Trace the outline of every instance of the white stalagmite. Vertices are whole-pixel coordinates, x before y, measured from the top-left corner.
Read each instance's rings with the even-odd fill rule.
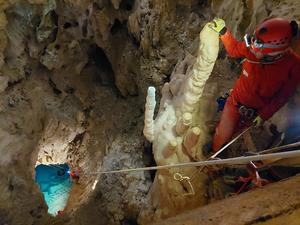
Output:
[[[206,24],[200,34],[200,41],[196,61],[194,57],[188,54],[185,59],[177,64],[171,76],[170,82],[165,84],[162,90],[162,96],[157,117],[154,121],[155,97],[155,91],[154,87],[149,87],[146,103],[144,134],[147,139],[153,143],[153,153],[157,165],[173,164],[193,161],[194,160],[203,160],[202,149],[204,144],[210,137],[206,124],[214,115],[215,109],[212,103],[216,93],[216,84],[206,84],[214,66],[215,61],[217,58],[219,47],[219,36],[216,32],[209,28],[210,24]],[[149,195],[149,201],[147,205],[140,215],[139,220],[141,224],[148,224],[161,219],[171,216],[188,209],[207,204],[206,189],[207,175],[203,173],[196,173],[198,168],[186,168],[184,169],[174,169],[157,171],[156,176]],[[192,196],[187,193],[191,188],[185,178],[191,176],[190,181],[196,194]],[[174,179],[174,173],[180,173],[184,178],[177,180]]]
[[[148,89],[146,102],[145,109],[145,115],[144,128],[143,133],[149,142],[153,142],[154,138],[154,112],[156,104],[155,97],[155,88],[153,87],[149,87]]]
[[[205,84],[211,73],[214,66],[214,63],[217,58],[219,49],[219,37],[217,33],[208,27],[211,24],[207,24],[203,29],[200,34],[200,41],[198,53],[196,61],[191,72],[188,76],[189,76],[186,82],[183,86],[183,99],[180,106],[182,113],[189,112],[194,112],[196,107],[203,92]]]

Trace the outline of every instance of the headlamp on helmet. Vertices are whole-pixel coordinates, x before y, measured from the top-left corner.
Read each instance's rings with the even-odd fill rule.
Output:
[[[247,34],[244,36],[244,40],[245,42],[247,47],[253,46],[251,47],[253,48],[262,49],[267,48],[274,49],[283,48],[289,46],[286,44],[272,44],[264,43],[260,40],[255,37],[255,35],[251,35]]]
[[[247,47],[250,47],[253,51],[258,52],[264,54],[277,53],[281,53],[285,51],[289,48],[292,38],[292,37],[296,35],[298,30],[298,24],[294,21],[290,22],[287,20],[280,18],[273,18],[263,22],[257,26],[253,35],[246,34],[244,37],[245,42]]]

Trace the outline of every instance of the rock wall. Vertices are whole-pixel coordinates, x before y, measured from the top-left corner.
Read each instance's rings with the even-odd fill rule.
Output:
[[[202,27],[216,15],[224,18],[237,37],[242,38],[244,31],[251,32],[256,23],[268,16],[282,16],[299,20],[299,1],[285,0],[275,1],[259,0],[247,1],[147,0],[86,0],[82,1],[66,0],[57,1],[53,0],[0,0],[0,154],[0,186],[2,191],[0,207],[0,223],[7,224],[127,224],[133,223],[146,198],[150,185],[149,173],[129,174],[119,177],[101,177],[87,174],[104,169],[150,165],[144,151],[147,145],[142,136],[143,111],[147,88],[151,85],[156,87],[159,101],[163,84],[170,80],[171,76],[187,66],[191,66],[196,56],[199,42],[197,38]],[[64,216],[57,218],[50,218],[46,212],[47,208],[37,187],[34,182],[34,166],[37,160],[44,163],[57,163],[65,160],[75,167],[80,167],[87,175],[82,175],[80,184],[73,189]],[[228,60],[222,50],[209,81],[216,84],[218,94],[229,88],[238,74],[237,62]],[[295,41],[295,50],[299,49],[299,42]]]
[[[2,86],[1,102],[2,107],[1,124],[2,135],[1,152],[6,156],[1,158],[1,186],[3,201],[0,205],[1,223],[16,224],[89,224],[93,221],[102,224],[112,223],[117,224],[127,219],[135,218],[149,188],[151,178],[146,173],[124,180],[113,189],[110,184],[115,177],[103,178],[88,173],[99,171],[103,163],[104,170],[108,165],[102,162],[105,155],[112,160],[119,159],[120,155],[124,157],[125,165],[132,167],[143,164],[143,151],[144,145],[141,138],[142,110],[141,100],[137,95],[136,84],[122,75],[124,81],[119,81],[117,69],[125,64],[119,61],[123,56],[118,54],[123,46],[110,52],[108,45],[120,44],[124,28],[119,28],[118,21],[111,34],[109,29],[107,35],[116,35],[114,43],[106,42],[101,36],[95,35],[98,28],[96,14],[103,9],[111,14],[109,28],[113,27],[116,11],[111,4],[99,2],[100,6],[91,2],[57,1],[33,2],[18,1],[3,5],[3,20],[7,25],[7,35],[2,43],[7,43],[3,53],[5,60],[1,72]],[[79,185],[74,186],[63,217],[53,218],[46,214],[47,208],[34,181],[34,166],[38,163],[53,164],[67,162],[73,168],[80,167],[82,173]],[[125,146],[120,146],[120,140],[126,140],[135,133],[137,138],[128,143],[126,156]],[[117,197],[127,189],[129,193],[121,199]],[[137,159],[127,162],[131,154],[136,155]],[[122,22],[125,12],[120,12],[118,17]],[[107,47],[108,55],[101,46]],[[110,197],[110,193],[115,193],[115,197]],[[94,216],[85,216],[87,212]],[[116,59],[116,64],[109,61]],[[140,189],[132,188],[139,185]],[[102,220],[97,219],[102,215]]]
[[[231,224],[242,225],[246,224],[261,225],[278,225],[276,224],[285,225],[295,225],[299,223],[299,216],[295,213],[299,212],[299,176],[297,176],[292,179],[278,182],[244,194],[226,199],[220,202],[213,203],[204,207],[195,209],[187,213],[183,213],[174,217],[159,223],[152,223],[158,225],[166,225],[170,224],[179,225],[183,224],[196,225],[202,225],[222,224],[227,225]],[[274,193],[276,193],[276,198],[274,198]]]

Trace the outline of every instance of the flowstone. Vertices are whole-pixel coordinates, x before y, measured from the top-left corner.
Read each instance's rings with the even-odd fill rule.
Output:
[[[214,66],[215,61],[217,57],[219,48],[219,38],[217,33],[208,27],[212,24],[207,23],[204,27],[200,34],[200,40],[197,59],[194,61],[193,56],[189,55],[180,63],[176,67],[172,74],[170,82],[164,84],[160,106],[157,117],[153,120],[155,105],[155,87],[149,87],[146,103],[144,134],[148,141],[153,142],[153,153],[157,165],[164,165],[191,162],[203,160],[202,149],[203,145],[211,138],[208,131],[207,123],[213,116],[214,109],[212,101],[216,91],[216,86],[214,83],[206,84]],[[190,209],[203,205],[207,203],[207,190],[206,185],[208,177],[205,173],[200,172],[198,168],[192,167],[190,168],[177,168],[157,171],[156,176],[149,195],[149,201],[147,207],[140,214],[140,223],[145,224],[175,215],[179,212]]]

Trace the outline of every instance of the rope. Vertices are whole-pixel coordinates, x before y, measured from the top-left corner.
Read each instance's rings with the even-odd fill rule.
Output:
[[[214,154],[211,156],[210,156],[208,160],[212,160],[214,159],[229,146],[242,136],[242,135],[252,128],[252,126],[251,126],[247,128],[238,135],[224,146]],[[197,173],[202,172],[205,167],[206,166],[202,167],[196,170],[191,174],[190,179],[193,180]]]
[[[180,173],[179,172],[175,173],[173,177],[174,179],[174,180],[182,182],[182,181],[186,181],[188,184],[190,188],[190,192],[188,193],[183,194],[184,196],[191,195],[195,195],[195,192],[192,184],[190,180],[191,180],[190,177],[186,176],[184,176]]]
[[[289,148],[296,147],[300,146],[300,142],[296,142],[294,143],[281,146],[268,149],[258,152],[256,153],[260,154],[264,154],[278,151]]]
[[[134,168],[115,170],[97,172],[83,173],[83,175],[89,175],[108,174],[112,174],[129,172],[148,171],[155,170],[159,170],[175,168],[179,168],[196,167],[202,166],[223,165],[231,165],[246,164],[252,161],[256,161],[273,159],[282,158],[288,158],[299,157],[300,155],[300,149],[295,151],[285,152],[274,153],[259,155],[247,156],[237,157],[225,159],[218,159],[202,161],[194,162],[182,163],[166,165],[158,166],[146,167]]]
[[[238,139],[245,133],[253,127],[251,126],[250,126],[233,139],[224,146],[209,158],[209,159],[213,159],[222,152],[230,145]]]

